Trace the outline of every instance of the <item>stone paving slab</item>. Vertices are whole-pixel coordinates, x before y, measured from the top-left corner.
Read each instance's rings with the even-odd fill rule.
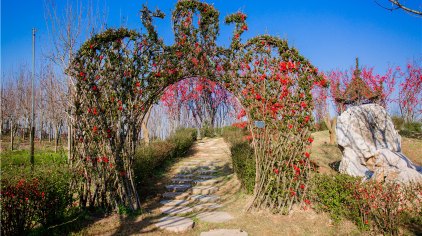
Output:
[[[192,194],[206,195],[211,194],[212,194],[218,191],[218,187],[212,186],[196,186],[192,188]]]
[[[183,192],[187,190],[192,187],[190,184],[175,184],[173,185],[166,185],[166,189],[169,191],[178,192]]]
[[[216,170],[206,169],[200,169],[196,170],[196,173],[207,175],[213,174],[217,172]]]
[[[194,180],[193,183],[195,183],[197,185],[202,186],[213,185],[218,183],[221,182],[221,179],[197,179],[199,180]]]
[[[193,179],[189,178],[173,178],[172,181],[172,183],[179,184],[189,184],[193,182]]]
[[[211,212],[204,212],[200,213],[196,216],[199,220],[210,223],[221,223],[226,222],[235,218],[230,214],[226,212],[218,211],[213,211]]]
[[[203,232],[199,235],[202,236],[248,236],[248,233],[239,229],[215,229],[207,232]]]
[[[199,175],[195,177],[198,179],[212,179],[217,177],[218,176],[208,175]]]
[[[165,192],[162,196],[163,198],[168,199],[182,199],[187,198],[190,194],[187,192]]]
[[[194,211],[209,211],[217,209],[222,207],[222,205],[215,203],[202,203],[204,204],[195,205],[193,208]]]
[[[189,198],[190,200],[203,202],[204,203],[210,203],[214,202],[214,203],[220,200],[220,197],[216,195],[191,195]]]
[[[178,174],[174,176],[177,178],[192,178],[195,176],[192,174]]]
[[[181,207],[175,206],[162,206],[164,207],[160,207],[160,211],[165,214],[172,215],[185,214],[190,213],[194,211],[194,209],[190,207],[186,207],[182,206]]]
[[[182,206],[187,205],[192,202],[185,200],[163,200],[159,202],[161,203],[159,204],[161,204],[165,206]]]
[[[194,224],[193,220],[189,218],[184,217],[172,216],[168,216],[160,219],[154,224],[159,228],[168,231],[177,233],[184,232],[188,230],[193,228]]]

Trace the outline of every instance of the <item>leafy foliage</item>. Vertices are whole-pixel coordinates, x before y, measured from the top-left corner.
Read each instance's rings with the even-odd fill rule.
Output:
[[[372,229],[376,232],[393,235],[398,235],[400,227],[404,227],[411,222],[419,222],[422,211],[421,204],[421,184],[417,183],[411,183],[407,185],[401,185],[397,183],[390,182],[380,183],[372,181],[364,182],[356,178],[341,174],[330,176],[332,175],[317,174],[312,180],[310,187],[310,197],[313,203],[315,209],[328,212],[334,220],[338,221],[344,218],[351,220],[362,229]]]
[[[139,209],[139,199],[133,184],[133,158],[136,148],[140,122],[151,105],[158,100],[166,87],[184,79],[191,78],[207,79],[224,87],[236,96],[244,108],[243,114],[248,118],[251,144],[255,151],[256,171],[257,182],[254,188],[254,200],[250,208],[275,208],[277,212],[288,213],[294,203],[300,203],[305,196],[310,169],[309,154],[310,145],[313,140],[310,134],[312,123],[312,99],[311,90],[314,85],[323,86],[328,84],[314,67],[295,49],[288,46],[287,41],[267,35],[259,36],[242,43],[241,35],[247,28],[245,14],[239,12],[228,16],[225,22],[236,24],[230,48],[223,48],[216,45],[216,38],[219,33],[219,12],[211,5],[197,1],[179,0],[172,14],[175,36],[175,44],[167,47],[159,38],[152,24],[152,17],[164,17],[160,11],[150,12],[145,6],[141,11],[141,19],[148,33],[143,35],[128,29],[108,30],[88,40],[79,51],[69,70],[69,74],[77,78],[75,105],[75,134],[77,142],[72,159],[78,179],[81,206],[103,206],[116,209],[116,204],[125,206],[131,209]],[[265,125],[264,129],[254,126],[254,121],[262,121]]]
[[[167,140],[159,141],[155,141],[147,146],[140,147],[136,152],[135,157],[134,167],[135,179],[136,184],[140,184],[146,180],[151,176],[157,172],[157,169],[167,162],[177,157],[180,157],[186,154],[186,153],[192,145],[196,138],[196,130],[192,129],[179,129],[171,136]]]

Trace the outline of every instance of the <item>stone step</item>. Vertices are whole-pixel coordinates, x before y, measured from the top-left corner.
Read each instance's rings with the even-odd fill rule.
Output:
[[[206,180],[215,178],[218,176],[208,175],[199,175],[195,177],[198,179],[202,179]]]
[[[187,205],[192,202],[191,201],[185,200],[179,199],[181,200],[161,200],[160,203],[165,206],[183,206]]]
[[[184,217],[172,216],[167,216],[158,220],[155,224],[155,226],[163,230],[170,231],[170,232],[179,233],[187,231],[193,228],[194,224],[193,220],[189,218]]]
[[[159,208],[161,212],[165,214],[172,215],[185,214],[193,212],[195,210],[191,207],[181,206],[163,206]]]
[[[212,194],[218,191],[218,187],[212,186],[196,186],[192,188],[191,192],[195,195],[207,195]]]
[[[165,192],[162,196],[163,198],[168,199],[185,199],[190,196],[190,193],[188,192]]]
[[[169,191],[174,192],[183,192],[187,190],[192,187],[190,184],[175,184],[173,185],[166,185],[166,189]]]
[[[176,174],[175,177],[178,178],[193,178],[194,176],[194,174]]]
[[[216,170],[208,169],[199,169],[195,171],[197,172],[196,173],[203,175],[208,175],[217,173],[217,172]]]
[[[199,186],[209,186],[214,185],[222,181],[220,180],[222,179],[196,179],[198,180],[194,180],[193,183]]]
[[[199,204],[194,206],[193,209],[195,211],[211,211],[222,207],[222,205],[215,203],[202,203],[204,204]]]
[[[173,178],[172,181],[172,183],[177,184],[191,184],[193,181],[193,179],[189,178]]]
[[[214,203],[219,201],[220,199],[220,197],[216,195],[190,195],[188,198],[189,200],[202,202],[203,203]]]
[[[226,222],[235,218],[230,214],[226,212],[218,211],[212,211],[210,212],[204,212],[200,213],[197,215],[195,216],[201,221],[211,223],[221,223]]]

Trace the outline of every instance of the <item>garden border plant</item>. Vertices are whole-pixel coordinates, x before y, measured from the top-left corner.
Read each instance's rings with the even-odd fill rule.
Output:
[[[250,143],[255,151],[256,167],[254,197],[248,209],[271,209],[275,212],[288,213],[293,204],[306,200],[306,192],[310,171],[309,152],[312,141],[311,132],[313,106],[311,90],[314,85],[327,85],[326,81],[311,64],[284,40],[269,35],[257,36],[243,43],[240,36],[247,30],[246,15],[239,12],[226,17],[226,24],[235,24],[231,45],[226,48],[216,45],[216,39],[219,33],[219,12],[211,5],[194,0],[182,0],[177,2],[172,18],[176,42],[170,46],[165,45],[158,35],[152,23],[152,17],[164,18],[164,14],[158,10],[152,13],[145,6],[141,11],[141,19],[148,33],[143,34],[127,29],[110,29],[93,37],[83,44],[67,72],[77,79],[73,115],[75,143],[71,160],[77,179],[74,189],[78,190],[81,207],[98,206],[114,209],[121,205],[133,210],[139,209],[140,205],[133,177],[133,157],[135,152],[142,120],[151,105],[158,100],[166,87],[186,78],[205,78],[216,82],[225,87],[237,97],[244,108],[240,115],[248,118],[247,126],[251,136]]]

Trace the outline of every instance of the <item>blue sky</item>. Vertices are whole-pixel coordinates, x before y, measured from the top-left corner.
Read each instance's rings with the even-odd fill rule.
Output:
[[[276,1],[262,0],[258,1],[244,0],[229,1],[225,0],[207,0],[208,3],[213,3],[220,12],[221,19],[233,12],[240,10],[247,14],[249,29],[244,35],[245,39],[261,34],[267,33],[285,38],[316,66],[325,71],[335,69],[346,69],[353,65],[355,56],[359,56],[361,64],[375,67],[376,72],[384,72],[389,65],[404,65],[411,60],[422,58],[422,19],[408,14],[400,10],[390,12],[380,7],[372,0],[350,0],[334,1],[330,0]],[[31,30],[34,26],[38,29],[37,38],[37,59],[40,59],[40,51],[49,47],[44,12],[44,0],[21,1],[11,0],[1,0],[1,71],[6,72],[18,64],[31,64]],[[117,27],[126,21],[126,27],[140,29],[141,25],[138,12],[145,1],[122,0],[118,1],[107,1],[93,0],[93,2],[105,7],[108,13],[107,22],[107,27]],[[171,11],[177,1],[173,0],[151,1],[147,5],[152,9],[158,7],[166,13],[166,19],[155,21],[160,35],[168,43],[172,42],[173,38],[171,26]],[[218,39],[219,45],[228,45],[233,27],[220,24],[221,31]],[[407,0],[407,5],[415,7],[422,7],[419,0]],[[381,5],[389,6],[388,0],[378,0]],[[65,3],[65,1],[59,1],[59,5]]]

